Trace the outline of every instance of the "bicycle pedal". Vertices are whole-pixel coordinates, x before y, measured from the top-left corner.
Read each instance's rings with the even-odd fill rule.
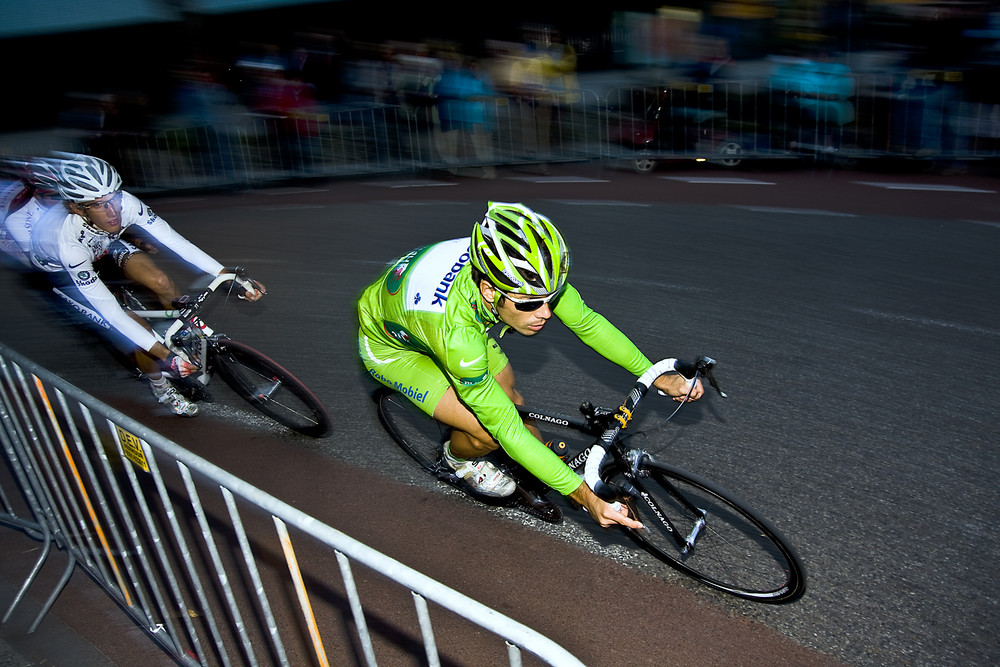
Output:
[[[544,496],[536,495],[524,489],[519,484],[513,497],[520,509],[531,515],[548,522],[557,523],[562,520],[562,510],[550,500]]]

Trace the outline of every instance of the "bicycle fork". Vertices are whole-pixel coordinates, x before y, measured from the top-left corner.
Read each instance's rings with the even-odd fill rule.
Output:
[[[682,556],[688,556],[693,550],[697,541],[707,524],[707,511],[698,507],[692,503],[670,483],[666,480],[658,478],[656,481],[692,515],[698,517],[695,521],[690,532],[686,537],[682,536],[670,520],[662,512],[653,497],[642,488],[635,489],[639,498],[643,500],[674,540]]]

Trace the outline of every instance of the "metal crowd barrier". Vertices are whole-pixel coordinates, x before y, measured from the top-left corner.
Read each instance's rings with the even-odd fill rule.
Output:
[[[377,664],[377,652],[388,665],[412,660],[422,639],[424,659],[432,666],[449,659],[448,643],[465,643],[474,633],[479,655],[505,654],[511,665],[521,665],[522,649],[553,665],[583,665],[578,659],[546,637],[362,544],[224,471],[99,401],[0,344],[0,439],[7,466],[0,468],[0,522],[42,542],[41,551],[2,619],[10,620],[55,548],[66,555],[65,571],[28,631],[34,631],[76,569],[83,569],[153,641],[181,665],[246,664]],[[468,621],[495,637],[485,638]]]
[[[184,125],[142,134],[106,135],[92,145],[80,141],[75,146],[115,164],[133,191],[253,184],[290,178],[355,176],[372,174],[475,170],[478,175],[500,165],[588,160],[601,153],[599,101],[593,93],[582,92],[572,95],[551,95],[528,97],[498,97],[482,102],[483,123],[463,123],[457,127],[442,123],[438,105],[340,105],[324,111],[286,117],[248,113],[238,122],[193,126]]]
[[[819,161],[852,168],[864,159],[899,158],[933,161],[963,161],[1000,158],[1000,96],[982,81],[972,84],[962,72],[914,71],[895,74],[850,74],[791,65],[765,79],[702,82],[682,80],[594,91],[497,97],[478,102],[483,122],[453,124],[446,118],[452,102],[419,98],[397,105],[343,104],[293,116],[241,115],[237,121],[178,126],[145,133],[76,137],[66,149],[93,153],[117,165],[131,189],[137,192],[213,186],[241,187],[292,178],[411,173],[438,171],[490,177],[497,166],[597,160],[623,161],[644,172],[664,160],[701,160],[723,167],[738,167],[750,161],[788,159]]]
[[[603,105],[608,150],[603,157],[631,161],[637,171],[650,171],[658,160],[699,160],[725,167],[737,167],[751,160],[790,159],[817,161],[847,168],[857,167],[861,161],[888,158],[949,162],[1000,158],[1000,96],[963,85],[961,73],[924,71],[890,75],[814,75],[791,72],[764,80],[685,82],[610,90]]]

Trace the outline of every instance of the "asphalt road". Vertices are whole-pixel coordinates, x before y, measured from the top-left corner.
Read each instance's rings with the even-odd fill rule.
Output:
[[[193,421],[163,416],[97,345],[88,345],[42,312],[29,289],[10,272],[2,274],[2,341],[183,444],[299,506],[396,557],[420,564],[432,575],[517,617],[520,613],[590,664],[614,664],[622,649],[614,639],[586,641],[569,626],[631,625],[620,608],[663,637],[638,649],[648,664],[733,662],[962,665],[995,664],[1000,656],[995,634],[1000,596],[993,564],[1000,547],[997,519],[997,402],[1000,275],[1000,181],[991,174],[958,178],[916,174],[809,171],[662,171],[643,176],[586,164],[546,175],[510,170],[495,181],[371,180],[307,184],[232,195],[179,195],[146,199],[171,224],[225,263],[246,265],[270,290],[265,302],[225,311],[225,330],[296,372],[328,405],[337,427],[321,442],[288,435],[219,406]],[[354,298],[387,261],[421,244],[466,235],[489,199],[525,202],[550,216],[561,227],[574,253],[572,280],[590,305],[624,329],[650,357],[711,355],[719,361],[718,378],[729,395],[687,407],[676,423],[657,428],[673,406],[653,400],[643,421],[649,450],[736,491],[778,525],[797,546],[810,573],[810,590],[800,602],[777,608],[741,602],[705,589],[627,549],[627,543],[575,516],[556,528],[472,503],[424,478],[380,430],[368,397],[371,385],[356,361]],[[615,406],[632,379],[588,350],[557,324],[533,339],[504,337],[523,395],[569,413],[582,399]],[[514,592],[479,583],[486,574],[459,574],[433,555],[457,547],[478,563],[477,545],[508,545],[496,558],[498,571],[525,571],[512,544],[536,545],[539,538],[557,558],[579,553],[608,567],[600,582],[571,586],[608,591],[615,576],[647,592],[629,606],[616,602],[567,613],[569,583],[551,577],[551,588]],[[316,478],[317,461],[366,469],[374,479],[412,484],[399,494],[430,494],[438,524],[463,528],[406,544],[378,527],[408,512],[397,505],[358,519],[337,510],[354,504]]]

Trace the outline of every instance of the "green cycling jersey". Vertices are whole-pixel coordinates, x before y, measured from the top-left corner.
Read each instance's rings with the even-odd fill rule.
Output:
[[[389,359],[375,359],[380,365],[376,371],[366,358],[373,376],[390,386],[410,386],[406,377],[390,377],[391,362],[409,353],[430,356],[450,385],[507,453],[540,481],[567,496],[583,481],[525,427],[516,408],[490,372],[488,361],[489,330],[499,322],[492,304],[485,303],[479,289],[472,281],[468,238],[447,241],[417,249],[396,261],[375,283],[366,288],[359,301],[360,336],[391,352]],[[586,344],[606,358],[638,376],[647,370],[652,364],[631,341],[608,320],[587,306],[574,286],[567,284],[552,306],[552,313]]]

